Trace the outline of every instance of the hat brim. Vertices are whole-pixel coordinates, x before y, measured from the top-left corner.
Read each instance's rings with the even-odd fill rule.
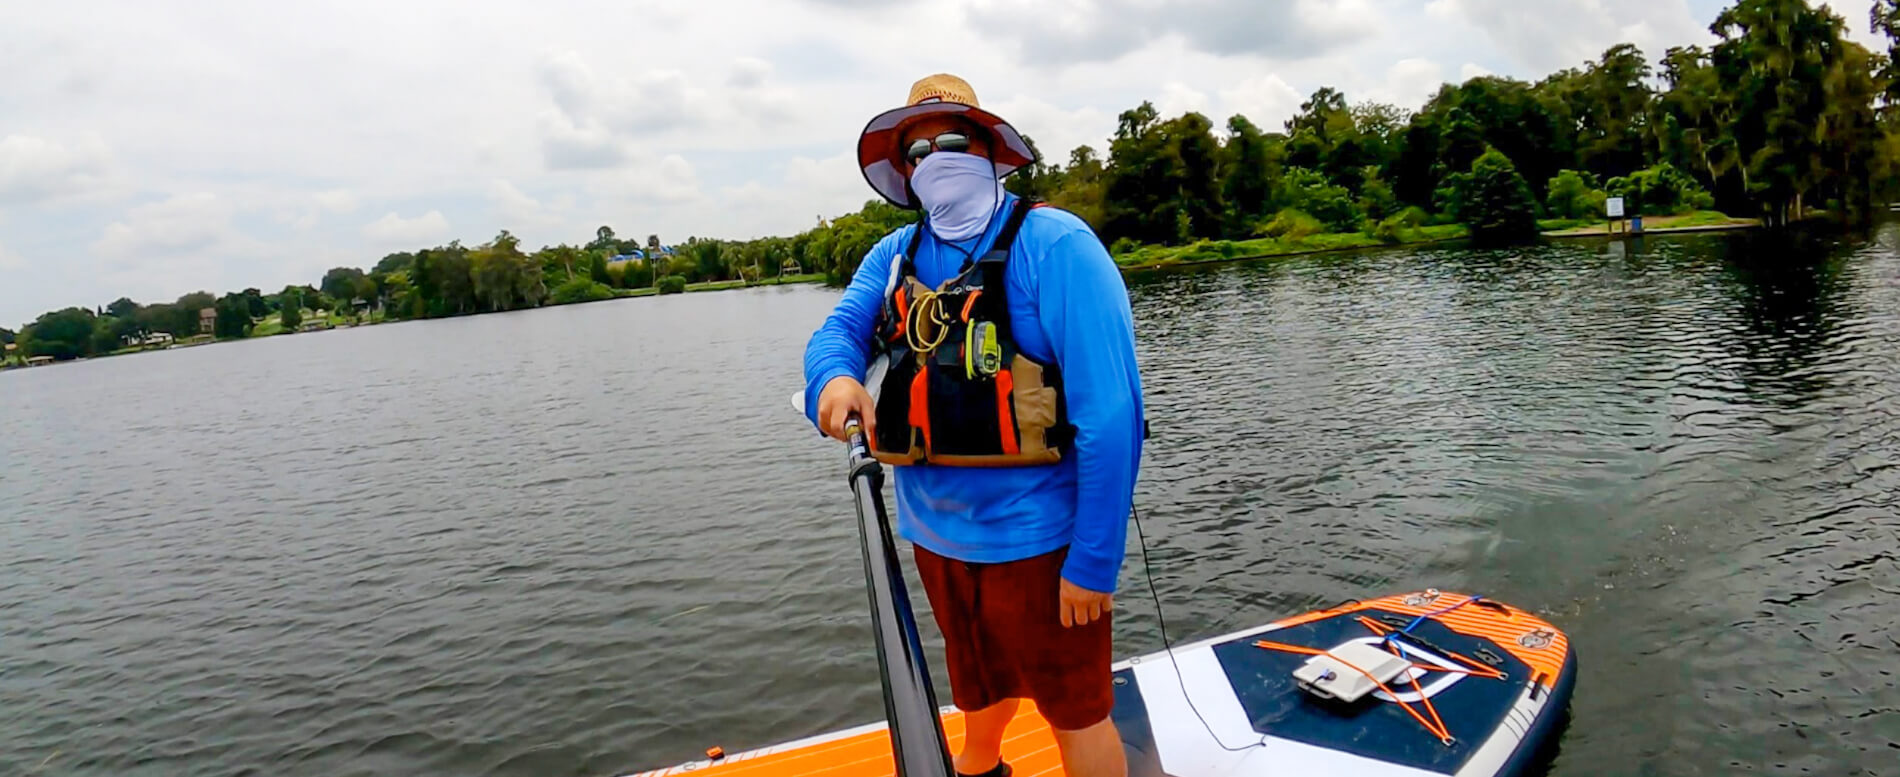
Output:
[[[1035,162],[1035,154],[1023,136],[1000,117],[976,107],[952,102],[928,102],[889,110],[873,118],[862,132],[858,146],[858,161],[867,183],[884,198],[902,208],[913,209],[918,207],[908,184],[908,178],[903,169],[901,134],[905,126],[923,117],[940,114],[953,115],[976,124],[991,135],[990,155],[998,180]]]

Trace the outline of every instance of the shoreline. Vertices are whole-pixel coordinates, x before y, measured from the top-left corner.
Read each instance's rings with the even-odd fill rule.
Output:
[[[1125,262],[1115,259],[1118,270],[1122,273],[1220,265],[1411,246],[1425,246],[1466,241],[1470,236],[1461,233],[1388,243],[1366,237],[1361,233],[1323,233],[1308,238],[1352,239],[1349,245],[1301,247],[1292,250],[1229,256],[1222,255],[1179,258],[1172,256],[1150,260]],[[1548,239],[1612,238],[1628,239],[1650,235],[1690,234],[1736,231],[1762,228],[1759,220],[1729,218],[1722,223],[1669,226],[1669,222],[1689,219],[1692,215],[1676,217],[1657,217],[1664,226],[1646,227],[1641,233],[1609,232],[1605,226],[1576,227],[1560,230],[1539,231],[1540,237]],[[741,280],[717,281],[689,284],[681,294],[713,292],[767,286],[819,284],[825,282],[823,274],[801,274],[749,282]],[[45,366],[259,339],[305,333],[300,331],[278,330],[266,334],[201,342],[176,344],[164,348],[123,350],[103,355],[53,362]],[[664,296],[654,287],[638,289],[614,289],[615,295],[607,299],[568,303],[574,305],[647,297]],[[357,328],[431,319],[384,319],[375,321],[337,325],[318,331]],[[34,369],[33,365],[0,363],[0,372]],[[1143,246],[1140,250],[1162,249],[1156,246]],[[482,313],[437,317],[455,318]],[[537,308],[561,307],[565,305],[542,305]],[[1186,253],[1189,246],[1174,249]]]
[[[1469,240],[1469,235],[1462,234],[1407,240],[1389,243],[1368,239],[1348,245],[1326,246],[1241,255],[1186,258],[1171,256],[1158,259],[1123,262],[1117,258],[1118,268],[1124,272],[1218,265],[1264,260],[1413,246],[1435,245]],[[1662,226],[1646,226],[1641,233],[1609,232],[1605,226],[1572,227],[1558,230],[1540,230],[1540,238],[1549,239],[1608,238],[1630,239],[1651,235],[1690,234],[1749,230],[1762,228],[1759,220],[1728,217],[1722,223],[1704,223],[1673,226],[1669,224],[1693,218],[1695,213],[1682,216],[1657,217]],[[1361,237],[1363,233],[1327,233],[1311,237]],[[1177,247],[1176,251],[1186,253],[1190,247]],[[1153,246],[1145,246],[1139,250],[1160,248]]]
[[[141,348],[121,349],[110,353],[55,361],[42,365],[0,362],[0,373],[28,370],[117,357],[266,339],[290,335],[368,327],[408,322],[460,318],[496,312],[519,312],[515,311],[489,311],[431,318],[390,318],[352,323],[332,324],[324,328],[309,331],[280,329],[264,334],[254,334],[239,338],[214,339],[195,342],[182,342],[161,348]],[[689,284],[681,294],[724,291],[734,289],[824,283],[824,274],[799,274],[749,282],[741,280],[717,281]],[[520,310],[552,308],[645,297],[662,296],[656,288],[646,287],[639,289],[614,289],[615,295],[605,299],[559,304],[548,304]],[[273,316],[259,322],[253,326],[280,320]]]

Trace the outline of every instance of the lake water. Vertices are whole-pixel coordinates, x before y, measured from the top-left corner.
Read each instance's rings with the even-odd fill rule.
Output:
[[[800,286],[655,298],[283,337],[0,373],[0,775],[616,775],[876,720],[882,713],[842,455],[789,411],[803,344],[836,292]],[[1173,638],[1211,636],[1341,600],[1434,586],[1483,594],[1535,610],[1570,632],[1584,667],[1555,775],[1900,774],[1900,228],[1855,241],[1716,236],[1563,243],[1526,250],[1402,249],[1131,278],[1153,427],[1137,500]],[[1131,549],[1118,608],[1117,653],[1160,649],[1138,551]]]

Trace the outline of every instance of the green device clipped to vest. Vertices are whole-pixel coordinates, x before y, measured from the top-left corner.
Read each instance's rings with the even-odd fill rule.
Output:
[[[993,323],[986,321],[971,321],[966,339],[965,356],[966,378],[973,379],[980,375],[986,377],[995,376],[1002,368],[1002,349],[997,337],[997,327]]]

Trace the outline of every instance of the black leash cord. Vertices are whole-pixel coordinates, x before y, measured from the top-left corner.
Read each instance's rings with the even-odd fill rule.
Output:
[[[1151,594],[1162,638],[1184,699],[1210,737],[1219,747],[1228,752],[1240,752],[1264,746],[1268,743],[1263,735],[1261,741],[1241,747],[1231,747],[1221,740],[1194,703],[1186,687],[1175,656],[1153,576],[1145,534],[1142,529],[1138,508],[1133,508],[1132,512],[1142,553],[1143,569]]]

